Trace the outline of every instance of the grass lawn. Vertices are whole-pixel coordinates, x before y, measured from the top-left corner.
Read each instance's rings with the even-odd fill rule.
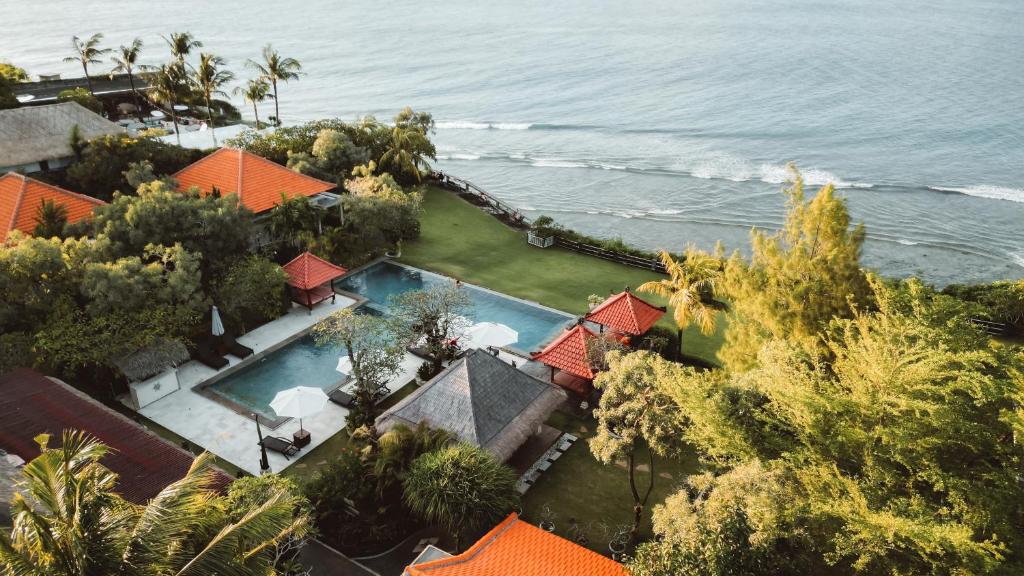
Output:
[[[541,249],[528,245],[524,233],[509,228],[493,217],[448,191],[432,187],[427,190],[421,222],[421,238],[402,247],[403,262],[574,314],[584,314],[587,310],[587,297],[592,294],[606,295],[628,286],[634,288],[645,282],[665,277],[654,272],[633,268],[558,248]],[[706,337],[692,327],[683,332],[683,349],[685,354],[716,364],[715,353],[721,345],[725,322],[723,317],[716,334]],[[667,314],[659,324],[676,329]],[[644,294],[651,303],[663,304],[664,300]]]
[[[555,525],[555,533],[569,538],[570,519],[575,519],[581,531],[587,538],[589,547],[604,554],[608,553],[609,532],[619,527],[631,525],[633,500],[630,492],[625,462],[607,466],[599,463],[590,453],[586,440],[594,435],[595,420],[584,421],[556,412],[549,421],[549,425],[578,436],[579,440],[543,474],[523,498],[524,517],[535,524],[544,518],[547,511]],[[641,539],[652,537],[650,522],[650,509],[678,489],[686,476],[699,470],[695,455],[689,455],[681,459],[667,460],[655,456],[654,465],[655,481],[641,530]],[[642,448],[636,456],[638,488],[644,489],[649,478],[647,448]]]

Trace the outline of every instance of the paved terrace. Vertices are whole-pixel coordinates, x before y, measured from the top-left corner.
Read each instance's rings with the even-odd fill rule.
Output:
[[[317,322],[336,311],[357,304],[354,300],[338,293],[336,303],[324,302],[315,307],[311,314],[306,308],[295,306],[282,317],[253,330],[237,339],[241,343],[252,348],[255,354],[243,360],[227,355],[230,365],[218,371],[192,360],[178,368],[180,389],[142,408],[139,412],[151,420],[252,474],[259,474],[260,453],[255,421],[199,393],[195,388],[213,377],[259,361],[266,354],[304,334]],[[316,447],[345,427],[348,410],[328,401],[324,410],[317,415],[303,419],[303,428],[311,434],[311,444],[289,460],[278,453],[267,451],[272,472],[280,472],[300,459]],[[417,369],[423,360],[407,353],[398,375],[388,383],[390,394],[414,378]],[[290,419],[274,430],[262,425],[263,433],[290,439],[299,428],[298,419]]]

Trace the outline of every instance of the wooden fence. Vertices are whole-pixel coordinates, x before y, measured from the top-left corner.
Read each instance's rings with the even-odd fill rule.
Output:
[[[632,255],[616,251],[612,251],[599,247],[555,236],[555,245],[577,252],[629,266],[655,271],[664,274],[668,272],[661,261]]]
[[[977,326],[986,333],[992,336],[1001,336],[1009,334],[1010,330],[1010,326],[1005,323],[995,322],[977,318],[970,318],[969,321]]]

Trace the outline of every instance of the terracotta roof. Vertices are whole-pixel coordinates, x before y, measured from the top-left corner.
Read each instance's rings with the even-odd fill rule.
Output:
[[[628,576],[629,572],[624,566],[602,555],[522,521],[514,512],[462,554],[409,566],[406,572],[411,576]]]
[[[215,187],[222,195],[237,194],[240,202],[255,213],[268,211],[281,201],[281,194],[285,193],[289,198],[297,196],[311,196],[334,189],[337,185],[301,174],[252,153],[240,149],[222,148],[179,171],[173,176],[179,183],[179,190],[185,191],[194,186],[199,188],[203,195],[211,194]]]
[[[15,454],[28,461],[39,455],[39,448],[34,439],[38,434],[48,433],[52,435],[51,445],[58,445],[64,430],[83,430],[114,449],[100,461],[119,476],[116,491],[129,501],[143,504],[172,482],[182,478],[192,464],[193,455],[164,440],[122,415],[66,384],[28,369],[19,368],[0,376],[0,448]],[[231,478],[217,471],[217,487],[223,487],[230,483]]]
[[[343,275],[347,273],[347,269],[333,264],[306,251],[282,267],[288,276],[288,284],[300,289],[309,290]]]
[[[0,177],[0,241],[5,240],[9,232],[16,229],[31,235],[35,228],[38,207],[46,200],[51,200],[55,203],[64,206],[67,212],[68,222],[73,223],[91,217],[93,208],[106,204],[103,201],[63,189],[16,173],[10,172]]]
[[[593,379],[594,375],[587,357],[587,341],[597,335],[582,324],[579,324],[561,334],[542,351],[532,355],[533,359],[567,372],[588,379]]]
[[[586,319],[603,325],[624,333],[636,335],[641,335],[647,332],[665,313],[665,309],[654,306],[650,304],[628,291],[623,291],[607,299],[586,315]]]

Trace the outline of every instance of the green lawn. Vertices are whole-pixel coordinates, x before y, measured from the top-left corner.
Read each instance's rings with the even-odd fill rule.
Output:
[[[612,465],[601,465],[591,454],[586,440],[594,435],[595,420],[584,421],[556,412],[549,421],[549,425],[578,436],[579,440],[543,474],[523,498],[524,517],[535,524],[548,515],[553,519],[556,534],[568,537],[571,520],[575,519],[581,531],[587,537],[589,548],[608,554],[609,530],[614,531],[617,527],[631,525],[633,500],[629,489],[627,468],[625,461]],[[680,488],[686,476],[699,470],[695,455],[689,454],[685,458],[669,460],[656,457],[654,467],[655,481],[641,531],[641,538],[651,538],[650,509]],[[641,448],[636,458],[638,486],[645,487],[649,477],[647,448]]]
[[[540,249],[527,244],[525,234],[512,229],[450,192],[430,187],[425,195],[421,237],[417,241],[403,246],[401,260],[411,265],[433,271],[574,314],[584,314],[587,310],[587,297],[592,294],[607,295],[663,276],[653,272],[625,266],[558,248]],[[715,364],[715,354],[721,343],[725,323],[723,318],[716,333],[706,338],[693,328],[686,329],[683,338],[684,353]],[[660,323],[673,330],[674,325],[666,314]],[[646,299],[658,304],[665,303],[658,298],[644,295]]]

